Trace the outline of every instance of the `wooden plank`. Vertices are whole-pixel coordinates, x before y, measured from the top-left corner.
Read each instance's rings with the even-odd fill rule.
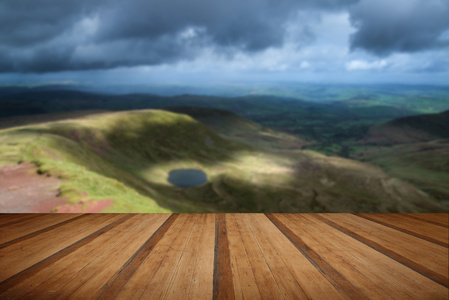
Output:
[[[449,227],[449,214],[445,213],[409,213],[405,214],[401,214],[413,218],[426,221],[427,222],[445,227]]]
[[[448,248],[415,236],[426,232],[407,233],[403,230],[418,231],[420,226],[447,231],[442,215],[424,214],[400,214],[397,218],[403,231],[351,214],[228,214],[136,214],[94,214],[62,216],[49,214],[35,215],[0,215],[0,233],[6,232],[8,237],[1,236],[8,244],[0,248],[0,299],[125,299],[148,298],[183,299],[212,299],[217,288],[232,290],[231,296],[236,298],[303,299],[361,299],[365,298],[382,299],[448,299]],[[217,276],[219,268],[228,269]],[[437,234],[433,231],[432,239],[437,239]]]
[[[273,223],[296,247],[326,278],[340,293],[352,299],[368,299],[365,295],[347,279],[336,269],[325,260],[301,238],[291,229],[292,223],[291,219],[286,219],[288,215],[278,214],[265,214]],[[297,229],[295,223],[292,228]]]
[[[66,248],[87,236],[117,220],[120,216],[110,214],[106,215],[87,215],[71,223],[40,235],[26,240],[26,241],[4,248],[0,250],[0,270],[3,270],[0,274],[0,281],[3,281],[12,276],[28,268],[50,256]]]
[[[180,214],[173,224],[155,246],[153,250],[140,265],[134,274],[124,286],[116,298],[119,299],[137,299],[142,297],[146,294],[151,295],[152,298],[159,299],[163,297],[168,287],[168,282],[171,277],[171,273],[176,266],[188,240],[194,223],[197,216],[189,214]]]
[[[213,295],[213,275],[214,239],[209,238],[209,244],[204,243],[204,236],[209,228],[209,236],[214,233],[214,224],[206,222],[208,217],[206,214],[200,214],[192,229],[191,235],[183,252],[177,266],[172,272],[172,277],[169,283],[167,292],[164,296],[164,299],[211,299]],[[209,267],[206,272],[210,277],[205,279],[204,274],[196,274],[196,279],[206,283],[202,286],[196,286],[197,290],[192,293],[198,296],[194,298],[190,297],[189,296],[194,278],[195,266],[199,263],[201,264],[206,263],[198,260],[198,253],[201,248],[205,248],[209,250],[207,256],[209,259]],[[149,297],[153,294],[148,293],[143,295],[145,297]],[[211,227],[206,228],[207,224]],[[210,220],[211,215],[209,215]]]
[[[35,216],[28,216],[25,214],[21,214],[22,219],[17,218],[20,216],[15,217],[16,221],[11,225],[6,224],[0,227],[0,244],[4,243],[10,240],[18,238],[53,225],[78,216],[81,216],[81,214],[46,214],[40,218],[38,218]]]
[[[39,286],[26,295],[26,299],[67,299],[77,293],[83,294],[80,299],[94,298],[94,293],[85,294],[85,289],[95,285],[95,291],[100,290],[104,284],[110,277],[105,278],[105,280],[100,282],[96,280],[103,271],[107,272],[113,269],[112,274],[126,262],[144,242],[146,237],[151,236],[161,223],[165,220],[164,216],[157,218],[149,218],[144,215],[139,215],[114,231],[113,239],[106,237],[101,240],[95,240],[94,243],[98,245],[95,257],[91,257],[79,262],[73,262],[67,273],[62,276],[53,277],[47,288],[45,285]],[[70,265],[72,257],[66,259]],[[60,269],[60,266],[55,267]]]
[[[369,298],[380,299],[406,299],[411,298],[426,299],[447,299],[448,289],[440,285],[364,244],[307,214],[296,214],[294,215],[280,215],[279,219],[283,222],[313,250]]]
[[[87,215],[82,221],[90,221],[87,225],[92,227],[86,228],[80,225],[80,229],[84,234],[80,235],[77,231],[73,236],[60,240],[58,236],[54,237],[53,244],[50,243],[46,246],[50,249],[43,249],[39,247],[40,251],[35,252],[31,245],[17,249],[16,245],[3,249],[8,251],[1,251],[0,261],[3,269],[6,271],[0,275],[5,278],[0,284],[0,290],[5,291],[30,277],[69,254],[75,251],[111,229],[125,220],[126,217],[112,216],[96,217],[98,221],[94,221],[95,217],[89,220]],[[18,256],[23,260],[18,260],[13,255],[15,250],[16,254],[19,250],[23,251]],[[11,265],[10,261],[14,261],[15,265]],[[48,256],[48,252],[53,254]],[[8,256],[8,260],[3,258]],[[59,244],[55,241],[61,241]],[[77,240],[81,235],[81,239]],[[38,237],[42,238],[42,235]]]
[[[265,297],[272,299],[309,299],[305,293],[288,267],[284,262],[281,257],[283,253],[278,251],[267,239],[255,233],[249,222],[248,218],[251,214],[238,214],[236,218],[242,238],[243,243],[248,254],[251,265],[256,278],[260,293]],[[266,217],[265,222],[271,222]]]
[[[215,223],[215,214],[206,214],[206,218],[203,229],[201,239],[199,243],[200,247],[197,251],[196,261],[194,267],[194,271],[188,297],[188,299],[213,299],[213,283],[214,267]]]
[[[122,290],[124,286],[130,279],[147,258],[149,254],[153,252],[155,248],[158,244],[172,228],[172,226],[177,220],[180,214],[173,214],[168,217],[168,215],[164,214],[165,221],[146,241],[111,277],[101,288],[97,293],[98,297],[96,298],[112,299],[116,297],[118,293]],[[160,223],[155,223],[156,227]],[[126,253],[124,253],[124,258],[126,258]],[[154,227],[150,229],[153,231]]]
[[[0,227],[4,224],[6,224],[22,218],[26,218],[26,215],[22,214],[8,213],[1,213],[0,216]]]
[[[284,295],[290,295],[295,289],[298,291],[298,295],[304,296],[303,291],[297,283],[293,276],[284,278],[291,283],[290,287],[294,287],[286,291],[283,282],[279,283],[277,274],[280,269],[272,264],[272,257],[268,257],[274,249],[272,249],[272,245],[268,245],[268,251],[263,251],[267,245],[266,241],[257,238],[251,227],[249,226],[247,218],[248,214],[236,214],[234,217],[246,252],[261,296],[271,299],[284,299]],[[286,268],[283,263],[280,268]]]
[[[448,274],[448,258],[449,252],[448,248],[420,239],[405,233],[399,232],[394,229],[348,214],[313,214],[312,216],[324,222],[388,256],[444,286],[449,287]]]
[[[107,293],[100,297],[103,292],[102,288],[109,280],[114,280],[121,269],[132,256],[136,257],[139,253],[143,253],[138,249],[145,249],[146,241],[151,240],[155,233],[170,216],[166,214],[143,215],[138,216],[142,224],[135,223],[127,224],[127,228],[121,228],[118,237],[124,237],[119,242],[115,244],[78,271],[74,273],[58,286],[54,286],[50,289],[51,293],[46,295],[42,299],[49,297],[53,299],[86,299],[91,298],[95,299],[100,298],[106,299],[113,298],[113,288]],[[28,298],[39,299],[39,291],[35,290],[33,294],[28,294]]]
[[[170,288],[170,284],[173,280],[177,270],[181,262],[182,258],[187,251],[188,244],[191,240],[195,230],[194,230],[196,223],[199,218],[199,214],[189,214],[188,217],[185,228],[181,229],[180,233],[174,241],[171,248],[167,250],[167,255],[149,282],[142,294],[142,298],[147,298],[152,297],[157,299],[161,299],[165,298]]]
[[[83,217],[83,215],[79,214],[55,214],[47,216],[38,222],[29,222],[18,224],[13,225],[15,226],[8,226],[4,228],[0,228],[0,249],[10,246],[14,244],[19,243],[43,233],[47,232],[56,228],[64,225]]]
[[[239,230],[236,218],[236,214],[226,214],[226,225],[228,238],[230,259],[233,284],[235,291],[235,299],[257,299],[261,297],[257,282],[249,258],[242,240],[242,236]],[[218,297],[215,299],[222,299]]]
[[[247,223],[259,244],[266,248],[272,248],[277,252],[265,252],[267,256],[277,253],[285,265],[294,277],[308,298],[313,299],[344,299],[346,295],[342,295],[327,279],[295,246],[264,214],[244,214],[247,219]]]
[[[235,299],[235,294],[231,264],[231,259],[230,255],[228,231],[225,214],[217,214],[216,217],[215,229],[214,268],[213,293],[213,299]],[[237,274],[233,275],[237,277]]]
[[[0,219],[0,228],[4,226],[7,226],[17,224],[27,220],[33,219],[38,217],[42,217],[46,215],[47,214],[24,214],[12,213],[8,213],[6,214],[1,214]]]
[[[93,240],[45,268],[6,291],[0,294],[0,298],[29,299],[35,299],[43,296],[48,296],[50,291],[56,291],[58,286],[67,281],[83,268],[109,249],[120,242],[140,226],[147,225],[146,218],[142,215],[129,214],[124,216],[129,218]],[[73,286],[78,283],[73,282]]]
[[[449,247],[449,229],[433,224],[428,223],[424,223],[421,221],[403,216],[400,214],[354,214],[358,216],[372,221],[418,237],[445,247]]]

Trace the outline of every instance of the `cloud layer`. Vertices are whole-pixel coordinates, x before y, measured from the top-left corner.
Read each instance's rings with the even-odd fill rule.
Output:
[[[0,73],[29,72],[45,73],[50,72],[107,69],[140,66],[160,66],[188,62],[206,63],[210,59],[251,64],[251,57],[260,57],[262,65],[275,70],[284,70],[296,66],[301,70],[325,70],[331,60],[347,49],[371,53],[373,59],[370,63],[366,57],[339,58],[337,67],[347,71],[381,69],[388,63],[376,64],[377,57],[385,57],[399,53],[410,53],[447,47],[449,43],[449,1],[445,0],[304,0],[233,0],[221,1],[199,0],[38,0],[1,0],[0,5]],[[333,16],[345,16],[350,22],[336,18],[337,28],[322,26]],[[348,31],[348,24],[352,25],[352,35]],[[329,55],[329,49],[338,49]],[[427,67],[433,68],[430,61]]]
[[[433,48],[446,47],[449,45],[449,38],[443,39],[440,38],[445,31],[449,30],[449,1],[445,0],[382,0],[370,1],[364,0],[350,9],[351,20],[352,24],[358,31],[351,36],[351,48],[354,49],[360,48],[380,56],[384,56],[394,52],[414,52]]]

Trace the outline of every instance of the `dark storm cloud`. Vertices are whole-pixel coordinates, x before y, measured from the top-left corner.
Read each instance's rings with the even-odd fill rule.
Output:
[[[193,26],[204,29],[214,43],[221,46],[236,46],[246,50],[255,51],[282,44],[284,33],[284,23],[289,17],[300,9],[338,9],[357,2],[357,0],[324,0],[318,1],[314,0],[302,1],[285,0],[281,1],[267,0],[229,0],[225,1],[193,0],[188,1],[182,0],[150,1],[133,0],[127,1],[125,5],[123,1],[116,1],[105,13],[105,25],[100,32],[100,36],[105,39],[116,38],[130,39],[135,38],[146,38],[175,33],[189,26]]]
[[[351,36],[351,49],[361,48],[379,56],[384,56],[394,52],[414,52],[434,48],[445,47],[449,45],[449,40],[445,40],[441,39],[441,35],[449,29],[449,0],[444,0],[363,0],[350,9],[350,19],[353,26],[359,30]]]
[[[42,43],[59,35],[66,29],[70,27],[79,19],[81,15],[89,11],[93,11],[100,1],[96,0],[66,0],[62,1],[48,0],[31,1],[29,0],[0,0],[0,45],[17,46],[29,46]]]
[[[301,10],[313,10],[318,11],[343,9],[359,0],[248,0],[244,1],[236,0],[219,1],[207,0],[66,0],[0,0],[0,72],[45,72],[70,70],[110,68],[123,66],[150,65],[168,63],[182,59],[194,58],[203,49],[207,47],[226,52],[239,51],[252,52],[283,45],[286,33],[285,25],[295,13]]]

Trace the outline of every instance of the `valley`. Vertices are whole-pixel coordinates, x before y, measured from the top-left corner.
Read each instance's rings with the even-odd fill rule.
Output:
[[[355,99],[322,103],[270,96],[250,96],[230,98],[188,95],[169,97],[150,95],[115,95],[93,94],[75,91],[52,91],[10,94],[1,96],[2,111],[0,121],[0,169],[22,164],[35,164],[38,173],[61,181],[54,194],[66,204],[58,204],[50,211],[88,211],[96,203],[106,203],[100,206],[102,212],[443,212],[449,211],[448,194],[448,164],[447,143],[442,136],[429,135],[430,139],[383,144],[373,138],[375,130],[390,121],[417,114],[424,109],[410,105],[374,105],[370,102]],[[168,181],[170,172],[179,169],[201,169],[207,176],[207,183],[187,188],[177,187]],[[435,99],[435,107],[446,101]],[[395,133],[391,128],[384,132]]]

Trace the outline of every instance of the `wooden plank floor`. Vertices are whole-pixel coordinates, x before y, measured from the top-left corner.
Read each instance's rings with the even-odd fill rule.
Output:
[[[0,214],[0,299],[245,299],[449,299],[448,264],[448,214]]]

